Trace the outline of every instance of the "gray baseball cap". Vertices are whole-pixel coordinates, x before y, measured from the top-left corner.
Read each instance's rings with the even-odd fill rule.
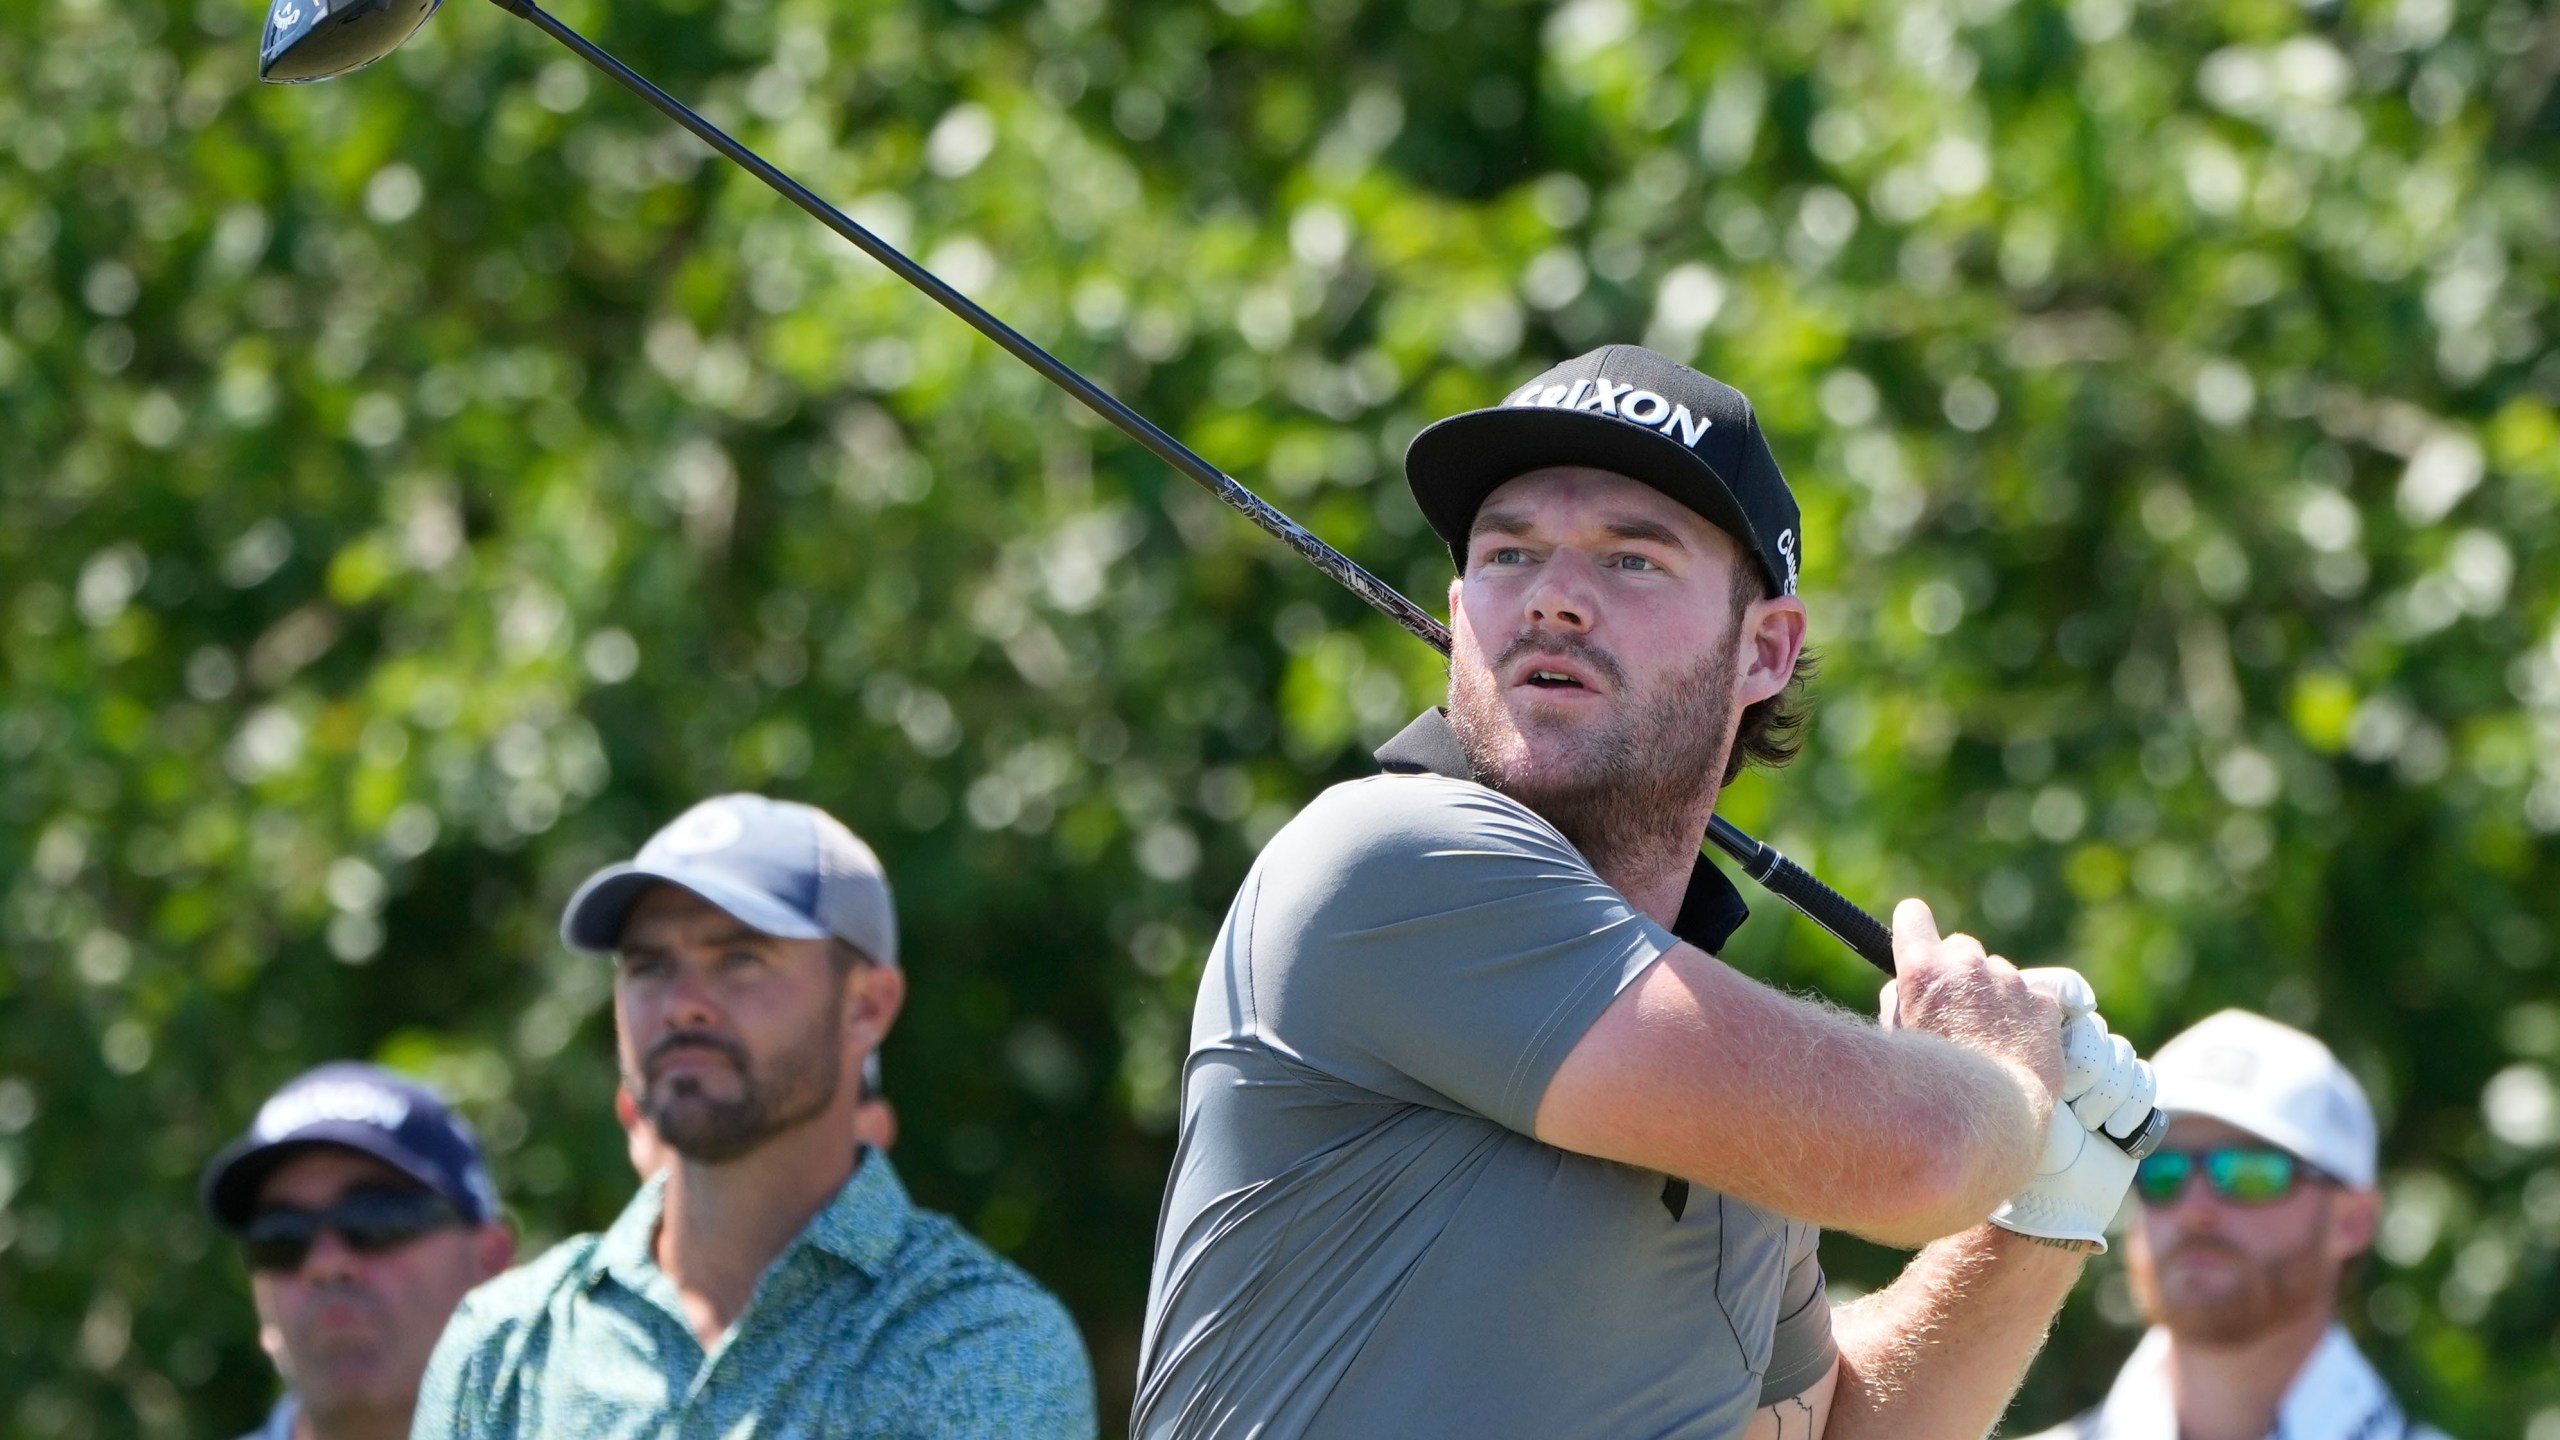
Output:
[[[887,879],[876,853],[839,821],[810,805],[741,793],[705,799],[652,836],[633,860],[605,867],[583,883],[565,908],[560,931],[567,946],[595,954],[615,949],[632,904],[651,885],[666,883],[687,890],[762,933],[790,939],[840,938],[879,964],[898,964],[895,912]]]

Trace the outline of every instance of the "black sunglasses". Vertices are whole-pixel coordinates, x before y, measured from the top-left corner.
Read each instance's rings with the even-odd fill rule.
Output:
[[[349,1192],[324,1211],[284,1206],[267,1207],[253,1215],[240,1235],[249,1265],[260,1271],[289,1272],[300,1269],[323,1229],[334,1231],[349,1248],[364,1255],[379,1254],[404,1246],[435,1230],[463,1224],[463,1217],[449,1201],[432,1192],[365,1189]]]
[[[2288,1152],[2271,1146],[2227,1146],[2193,1151],[2161,1150],[2139,1161],[2132,1185],[2145,1204],[2165,1205],[2175,1201],[2193,1175],[2201,1174],[2220,1198],[2243,1204],[2265,1204],[2281,1199],[2302,1182],[2320,1174]]]

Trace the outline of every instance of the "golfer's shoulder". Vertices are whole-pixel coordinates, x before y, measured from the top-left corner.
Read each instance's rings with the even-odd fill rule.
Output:
[[[1548,849],[1564,843],[1549,824],[1520,802],[1478,783],[1434,774],[1379,774],[1337,784],[1318,795],[1274,837],[1265,854],[1289,863],[1365,867],[1398,858],[1420,860],[1461,846],[1466,853],[1514,848]]]

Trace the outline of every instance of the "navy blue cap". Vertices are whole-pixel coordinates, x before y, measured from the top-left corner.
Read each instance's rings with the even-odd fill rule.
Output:
[[[884,869],[874,852],[839,821],[812,806],[750,794],[733,794],[702,801],[653,836],[632,861],[605,867],[585,881],[564,909],[561,934],[570,948],[602,954],[617,947],[630,907],[647,888],[664,883],[686,889],[761,933],[789,939],[841,938],[876,963],[895,966],[898,953],[894,908]]]
[[[1756,562],[1774,594],[1794,595],[1803,556],[1800,511],[1746,396],[1729,385],[1638,345],[1610,345],[1555,366],[1513,392],[1500,405],[1448,417],[1419,432],[1405,455],[1408,483],[1425,518],[1446,544],[1462,572],[1473,519],[1490,493],[1517,476],[1556,466],[1579,465],[1608,470],[1650,485],[1733,536]]]
[[[467,1123],[426,1088],[375,1065],[335,1061],[306,1072],[280,1089],[262,1106],[248,1133],[217,1154],[203,1176],[200,1197],[216,1222],[236,1231],[246,1227],[265,1179],[295,1152],[316,1145],[336,1146],[372,1156],[446,1198],[470,1223],[485,1223],[499,1216],[499,1203],[476,1138]]]

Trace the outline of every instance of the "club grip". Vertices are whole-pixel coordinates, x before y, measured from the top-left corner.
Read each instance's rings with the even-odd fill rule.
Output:
[[[1730,856],[1755,880],[1800,911],[1889,976],[1895,973],[1891,932],[1881,922],[1776,849],[1749,836],[1719,815],[1710,821],[1709,839]]]
[[[2102,1131],[2102,1135],[2134,1160],[2142,1160],[2157,1150],[2165,1136],[2169,1120],[2165,1112],[2155,1106],[2129,1136],[2120,1138]]]

